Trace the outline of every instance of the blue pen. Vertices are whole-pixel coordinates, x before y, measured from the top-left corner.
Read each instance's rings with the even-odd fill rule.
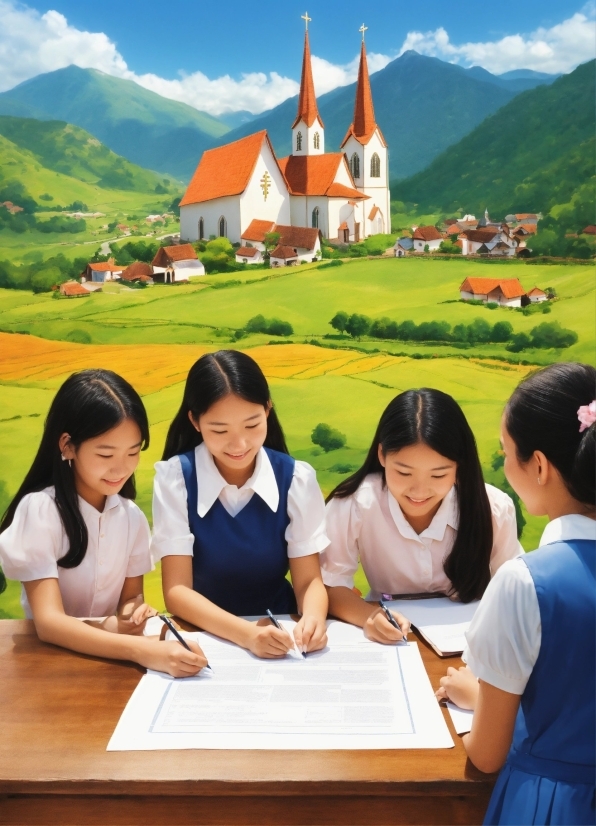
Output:
[[[179,642],[189,651],[191,650],[187,643],[181,635],[177,630],[169,618],[162,614],[157,614],[162,621],[174,635]],[[202,670],[214,671],[208,663]]]
[[[267,609],[267,614],[269,618],[273,624],[278,630],[285,631],[285,633],[290,633],[285,629],[284,629],[276,618],[270,610],[271,609]],[[306,652],[300,652],[303,658],[306,658]]]
[[[407,643],[407,636],[402,630],[392,614],[384,600],[380,598],[379,603],[381,608],[386,618],[391,625],[398,630],[403,634],[403,641]]]

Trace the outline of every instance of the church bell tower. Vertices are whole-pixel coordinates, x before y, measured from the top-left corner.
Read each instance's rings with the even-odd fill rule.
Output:
[[[312,74],[311,57],[308,33],[308,24],[311,19],[307,12],[303,17],[306,26],[300,92],[297,116],[292,126],[292,155],[299,156],[319,155],[325,153],[324,140],[324,126],[318,111]]]

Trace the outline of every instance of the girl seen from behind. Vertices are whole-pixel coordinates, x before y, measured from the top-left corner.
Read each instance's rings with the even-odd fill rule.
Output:
[[[262,657],[282,657],[296,645],[303,652],[322,648],[326,641],[327,596],[320,575],[319,554],[328,543],[324,527],[324,502],[312,467],[289,457],[280,423],[273,408],[266,379],[255,361],[239,351],[221,351],[201,357],[189,371],[181,407],[170,427],[162,461],[156,464],[153,510],[154,521],[153,556],[162,560],[162,577],[165,601],[169,611]],[[267,623],[248,622],[242,616],[264,616],[269,608],[274,613],[302,613],[293,637]],[[285,578],[289,568],[293,585]]]
[[[22,603],[27,617],[33,619],[40,639],[86,654],[132,661],[177,676],[195,675],[207,662],[196,644],[191,653],[178,644],[142,636],[146,619],[157,612],[143,602],[143,575],[151,569],[147,520],[133,501],[135,494],[134,474],[141,450],[149,445],[149,427],[143,403],[131,385],[110,370],[86,370],[67,378],[52,402],[35,459],[0,525],[0,559],[7,576],[23,583]],[[81,622],[77,617],[106,617]]]
[[[549,516],[538,550],[503,566],[487,590],[467,634],[467,646],[463,656],[469,667],[459,670],[449,669],[437,696],[448,697],[461,706],[475,709],[472,731],[463,740],[471,760],[484,772],[496,771],[505,764],[498,778],[484,822],[488,824],[595,824],[596,701],[596,525],[595,484],[596,438],[596,369],[583,364],[555,364],[533,375],[517,388],[504,411],[501,431],[505,474],[531,514]]]
[[[395,613],[401,632],[391,625],[375,601],[383,595],[402,596],[420,594],[443,593],[466,602],[480,598],[493,575],[503,562],[524,553],[518,541],[514,504],[504,492],[484,483],[474,437],[461,409],[452,397],[435,389],[406,390],[391,401],[383,413],[363,467],[334,490],[327,501],[327,528],[330,544],[321,557],[323,579],[329,592],[330,614],[364,628],[365,635],[378,642],[393,643],[410,630],[406,617]],[[359,560],[372,590],[365,601],[352,588]]]

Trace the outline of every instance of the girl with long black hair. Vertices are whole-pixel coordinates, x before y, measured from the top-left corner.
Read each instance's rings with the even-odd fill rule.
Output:
[[[114,372],[96,369],[75,373],[62,384],[50,407],[38,452],[21,486],[4,515],[0,527],[0,557],[7,577],[23,582],[22,603],[27,617],[33,619],[40,639],[86,654],[131,661],[178,676],[194,675],[207,663],[199,647],[194,644],[191,653],[178,644],[142,636],[147,618],[157,613],[143,601],[143,575],[151,569],[149,528],[145,516],[132,500],[135,496],[134,472],[138,464],[140,451],[149,445],[149,426],[143,403],[133,387]],[[81,622],[78,618],[99,618]]]
[[[495,785],[484,824],[594,824],[596,820],[596,494],[596,368],[580,363],[561,363],[539,370],[519,385],[506,406],[501,425],[505,475],[532,515],[549,516],[538,550],[503,565],[489,585],[469,629],[463,657],[469,668],[449,669],[436,695],[475,710],[471,732],[462,739],[471,761],[483,772],[502,770]]]
[[[295,646],[303,652],[321,649],[326,643],[327,596],[320,575],[319,554],[326,546],[324,502],[312,466],[290,458],[265,377],[256,362],[243,352],[226,350],[202,356],[189,372],[180,408],[169,429],[162,462],[156,464],[153,510],[154,523],[153,556],[161,559],[165,603],[171,612],[262,657],[282,657]],[[302,613],[293,637],[267,623],[250,622],[241,617],[266,615],[268,609],[275,613]],[[290,570],[292,585],[285,577]]]
[[[362,627],[369,638],[386,644],[397,641],[409,630],[408,620],[396,612],[399,631],[390,624],[376,602],[384,593],[397,597],[440,592],[465,602],[480,598],[494,573],[505,560],[523,553],[517,538],[515,512],[512,500],[506,494],[484,483],[474,436],[458,403],[450,396],[436,389],[407,390],[392,400],[383,413],[363,466],[330,493],[327,508],[327,531],[330,542],[321,559],[324,582],[328,589],[330,614]],[[359,560],[372,590],[365,601],[352,588]]]

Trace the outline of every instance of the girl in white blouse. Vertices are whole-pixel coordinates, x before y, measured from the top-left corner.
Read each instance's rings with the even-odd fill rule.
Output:
[[[280,423],[273,408],[267,382],[257,363],[246,354],[230,350],[204,355],[190,368],[181,407],[170,427],[162,462],[157,463],[154,491],[154,535],[152,549],[154,557],[162,559],[162,577],[166,606],[175,614],[262,657],[283,657],[294,645],[304,652],[322,648],[326,642],[327,596],[320,575],[319,554],[326,546],[324,501],[312,466],[289,457]],[[242,617],[292,613],[298,609],[302,616],[294,631],[294,637],[268,623],[249,622]],[[285,578],[289,568],[293,584]]]
[[[143,575],[151,569],[149,549],[150,536],[146,518],[132,500],[135,495],[134,472],[138,464],[140,451],[149,445],[149,431],[146,412],[138,394],[126,380],[107,370],[86,370],[71,376],[60,388],[50,407],[37,455],[0,525],[0,559],[7,577],[23,582],[22,602],[27,618],[33,618],[40,639],[86,654],[135,661],[147,667],[177,676],[195,675],[207,662],[195,644],[190,652],[178,644],[142,636],[147,618],[157,612],[143,602]],[[98,617],[104,619],[79,621],[76,617]]]
[[[399,613],[394,614],[401,630],[392,627],[375,601],[384,595],[446,594],[465,602],[480,598],[492,576],[503,562],[524,553],[518,541],[514,504],[504,492],[484,483],[474,437],[461,409],[452,397],[435,389],[408,390],[394,398],[383,413],[367,457],[361,469],[338,486],[328,497],[326,525],[330,543],[321,557],[323,580],[328,589],[330,614],[362,627],[369,638],[382,643],[393,643],[409,631],[409,621]],[[372,590],[365,601],[352,589],[359,560]]]

